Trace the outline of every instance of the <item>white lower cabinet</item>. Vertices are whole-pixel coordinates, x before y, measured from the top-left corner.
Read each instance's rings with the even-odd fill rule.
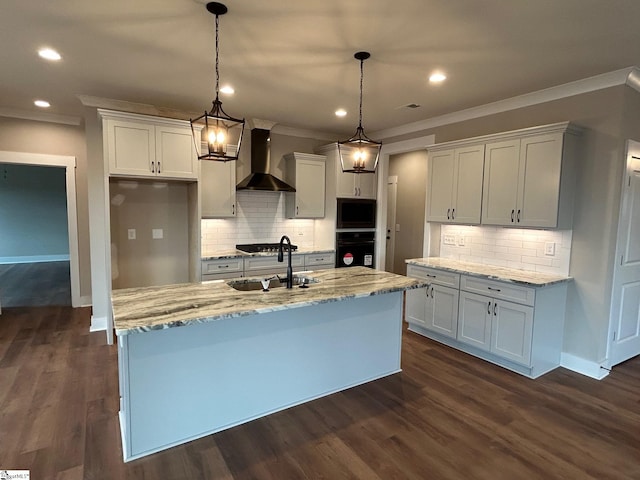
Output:
[[[223,279],[237,278],[243,276],[243,258],[230,258],[228,259],[203,260],[201,269],[202,281],[218,280]]]
[[[535,378],[559,366],[562,349],[567,283],[559,283],[538,287],[531,287],[445,271],[409,264],[406,275],[433,282],[424,288],[407,291],[405,320],[409,323],[410,330],[527,376]]]

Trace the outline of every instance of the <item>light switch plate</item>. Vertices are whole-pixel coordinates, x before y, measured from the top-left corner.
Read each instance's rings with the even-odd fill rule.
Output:
[[[444,235],[443,238],[443,243],[446,245],[454,245],[456,244],[456,240],[455,235]]]
[[[465,237],[463,236],[459,236],[458,239],[458,243],[457,241],[458,246],[465,246]]]
[[[395,230],[396,232],[400,232],[400,224],[396,224],[395,226]]]
[[[136,229],[128,229],[128,239],[131,240],[135,240],[136,238]]]
[[[555,243],[553,242],[545,242],[545,246],[544,251],[545,255],[550,256],[554,256],[555,254]]]
[[[152,238],[155,239],[163,239],[163,229],[152,229]]]

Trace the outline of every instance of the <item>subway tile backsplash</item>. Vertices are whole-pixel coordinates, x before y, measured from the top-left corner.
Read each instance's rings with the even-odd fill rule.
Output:
[[[568,275],[570,258],[572,235],[572,230],[544,230],[518,229],[484,226],[470,226],[442,225],[440,243],[440,256],[458,260],[559,275]],[[544,248],[548,246],[553,248],[553,256]]]
[[[293,243],[302,248],[314,248],[314,219],[285,219],[285,193],[277,192],[269,192],[241,191],[236,193],[237,211],[236,217],[227,219],[202,219],[202,255],[206,257],[230,249],[234,249],[236,244],[272,242],[278,242],[282,235],[288,235]]]

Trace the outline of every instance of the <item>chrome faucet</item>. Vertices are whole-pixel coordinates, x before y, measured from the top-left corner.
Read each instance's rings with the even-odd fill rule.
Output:
[[[288,261],[286,283],[286,288],[291,289],[293,285],[292,262],[292,253],[291,242],[288,236],[283,235],[280,240],[279,244],[278,255],[278,262],[284,262],[283,253],[283,244],[286,239],[288,246]]]

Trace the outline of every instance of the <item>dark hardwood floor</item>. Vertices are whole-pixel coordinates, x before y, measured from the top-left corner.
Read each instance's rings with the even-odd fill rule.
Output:
[[[32,479],[72,480],[82,479],[482,479],[640,479],[640,357],[616,367],[607,378],[599,382],[560,368],[534,381],[405,331],[401,373],[314,401],[127,464],[122,462],[118,416],[117,346],[106,346],[104,333],[88,333],[90,310],[64,307],[6,308],[0,316],[0,469],[30,469]]]
[[[3,308],[10,307],[49,306],[71,306],[70,267],[68,261],[48,262],[0,265],[0,304]]]

